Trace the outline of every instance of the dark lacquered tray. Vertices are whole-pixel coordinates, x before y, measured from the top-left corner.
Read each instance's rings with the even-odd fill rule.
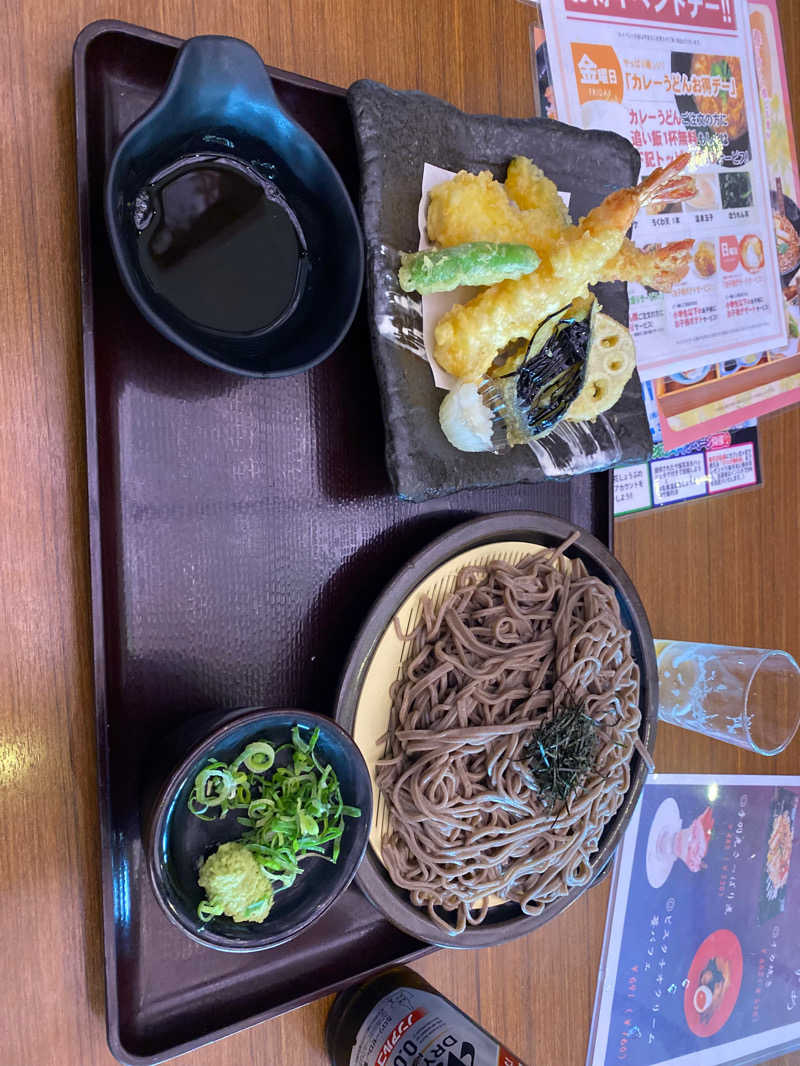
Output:
[[[252,956],[231,956],[195,945],[170,925],[155,902],[147,877],[141,843],[140,800],[160,738],[190,715],[247,705],[300,706],[330,714],[345,659],[369,605],[401,566],[434,537],[472,515],[512,509],[540,510],[570,519],[609,543],[611,534],[610,474],[468,492],[416,505],[393,497],[383,461],[383,430],[363,305],[347,338],[330,360],[306,374],[269,381],[238,378],[205,367],[168,343],[143,320],[125,294],[112,260],[102,215],[102,187],[107,161],[124,131],[154,100],[168,77],[178,40],[108,20],[87,26],[76,42],[74,59],[97,732],[101,818],[108,1034],[112,1052],[125,1063],[153,1063],[291,1009],[428,948],[391,926],[353,886],[317,924],[289,945]],[[279,98],[329,154],[355,199],[359,179],[351,124],[343,90],[272,70]]]

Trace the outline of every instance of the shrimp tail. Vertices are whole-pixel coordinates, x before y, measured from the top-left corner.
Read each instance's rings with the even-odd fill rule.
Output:
[[[604,266],[599,281],[612,281],[635,282],[663,292],[668,292],[685,277],[689,269],[693,240],[687,239],[645,249],[640,249],[627,240],[623,244],[618,254],[610,259]]]
[[[648,203],[687,198],[694,195],[694,178],[680,174],[691,158],[690,153],[683,153],[664,167],[656,169],[635,187],[621,189],[612,193],[582,220],[578,228],[581,233],[594,236],[615,229],[618,234],[618,246],[605,258],[610,258],[618,249],[624,234],[641,208]]]
[[[681,173],[691,160],[691,154],[687,152],[678,156],[664,167],[656,169],[641,182],[638,188],[640,207],[650,203],[659,203],[681,201],[690,198],[696,194],[696,184],[693,176]]]

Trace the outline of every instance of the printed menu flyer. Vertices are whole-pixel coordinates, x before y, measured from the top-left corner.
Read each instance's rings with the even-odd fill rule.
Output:
[[[647,380],[785,346],[788,335],[777,256],[774,252],[773,221],[746,0],[551,0],[541,6],[548,49],[549,71],[559,118],[578,126],[613,130],[628,138],[641,153],[643,175],[662,166],[682,152],[691,151],[697,190],[690,202],[648,205],[634,221],[633,240],[640,246],[693,244],[690,273],[667,295],[630,283],[630,327],[635,339],[640,376]]]
[[[648,779],[616,860],[587,1066],[678,1066],[710,1066],[761,1061],[800,1044],[800,860],[792,861],[797,809],[800,798],[800,777],[775,777],[654,774]]]
[[[751,0],[748,6],[753,53],[759,94],[762,130],[768,168],[774,235],[783,291],[789,341],[783,348],[736,359],[727,359],[683,373],[671,374],[653,382],[665,446],[675,448],[701,435],[707,436],[729,428],[734,423],[761,416],[800,401],[800,299],[797,286],[800,279],[800,211],[797,206],[800,188],[789,95],[776,0]]]
[[[653,381],[642,382],[642,391],[653,443],[653,456],[646,462],[616,467],[613,472],[614,516],[618,517],[762,484],[760,453],[757,423],[752,420],[734,427],[712,433],[670,450],[664,444]]]
[[[653,458],[646,462],[617,467],[613,470],[614,514],[616,518],[652,509],[759,485],[762,481],[757,427],[754,422],[710,435],[665,453],[662,444],[655,443]]]

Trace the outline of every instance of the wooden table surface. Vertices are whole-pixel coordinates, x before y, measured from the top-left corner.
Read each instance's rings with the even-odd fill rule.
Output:
[[[71,52],[78,30],[96,17],[117,17],[182,37],[215,31],[245,38],[273,65],[344,86],[365,75],[401,88],[421,88],[468,110],[517,115],[532,114],[528,8],[517,0],[236,0],[106,0],[28,0],[3,5],[0,42],[0,199],[3,227],[0,242],[0,501],[0,933],[5,975],[0,1000],[0,1061],[6,1066],[96,1066],[113,1062],[105,1043],[86,512]],[[798,514],[800,507],[800,409],[762,421],[763,487],[617,523],[616,552],[636,582],[657,635],[787,649],[800,657]],[[528,938],[481,953],[438,952],[419,963],[420,972],[533,1066],[583,1066],[609,891],[606,884],[588,893],[564,915]],[[321,1036],[329,1001],[322,1001],[187,1056],[193,1066],[320,1066],[327,1061]],[[662,725],[655,756],[663,771],[796,772],[800,742],[770,761]],[[780,5],[796,116],[800,114],[800,5],[784,0]],[[800,1065],[800,1052],[775,1061]]]

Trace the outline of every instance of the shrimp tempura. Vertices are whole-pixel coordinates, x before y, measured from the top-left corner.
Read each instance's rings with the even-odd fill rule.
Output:
[[[523,210],[537,209],[549,211],[565,228],[572,223],[566,205],[560,196],[555,183],[546,177],[542,170],[526,157],[519,156],[512,159],[508,166],[504,188],[509,197]]]

